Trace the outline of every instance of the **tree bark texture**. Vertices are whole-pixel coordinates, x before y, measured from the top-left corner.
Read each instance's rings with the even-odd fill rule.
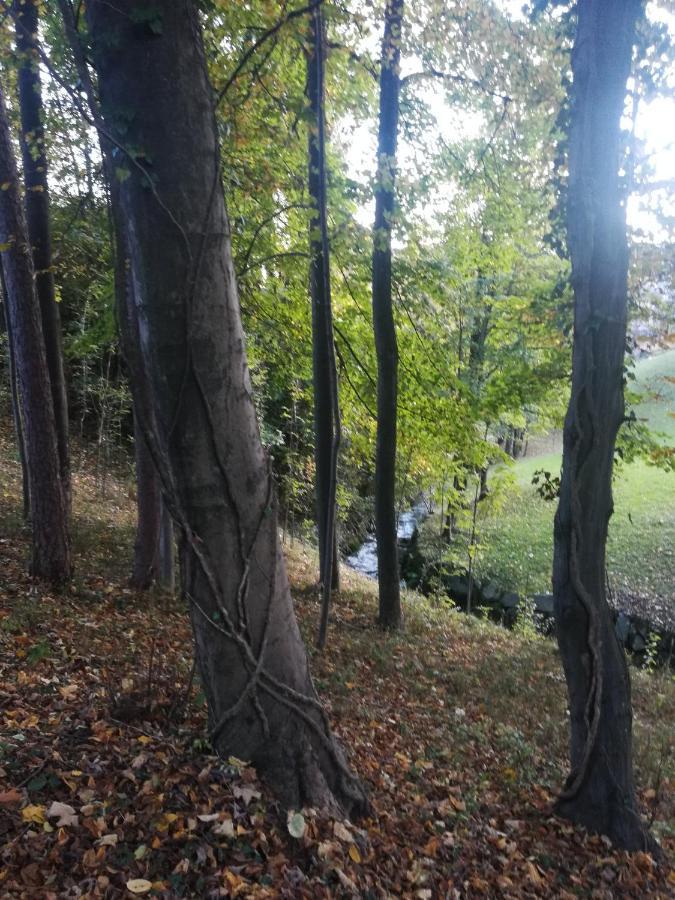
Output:
[[[137,508],[137,521],[130,586],[141,591],[148,590],[158,578],[162,507],[161,486],[153,458],[147,445],[138,413],[134,410],[134,437],[136,472]]]
[[[44,115],[39,68],[38,33],[38,4],[33,0],[14,0],[13,8],[16,25],[16,40],[20,63],[18,81],[21,127],[20,140],[25,188],[25,203],[28,238],[32,249],[35,274],[35,286],[40,309],[43,336],[52,395],[61,480],[68,511],[71,504],[68,405],[63,360],[62,332],[53,274],[47,162],[44,131]]]
[[[378,560],[379,622],[384,627],[397,630],[401,625],[400,580],[398,560],[396,506],[397,373],[398,365],[398,349],[392,303],[392,260],[391,237],[395,198],[396,157],[399,113],[401,24],[404,5],[403,0],[387,0],[381,58],[378,151],[375,198],[374,242],[372,264],[372,294],[373,322],[377,363],[377,415],[375,501],[375,519]]]
[[[338,560],[336,550],[336,512],[337,456],[340,439],[340,423],[337,376],[333,334],[326,187],[324,83],[325,67],[325,30],[322,13],[318,6],[309,19],[309,44],[307,54],[307,91],[310,107],[308,150],[308,188],[312,206],[309,237],[310,253],[309,276],[312,313],[312,331],[317,524],[322,592],[322,608],[318,642],[320,647],[325,644],[331,590],[338,577]]]
[[[161,497],[160,525],[158,555],[157,582],[160,588],[172,594],[175,592],[175,544],[173,520],[166,502]]]
[[[632,720],[630,684],[624,653],[616,637],[606,597],[605,553],[608,525],[613,508],[611,485],[615,439],[624,415],[623,374],[627,314],[627,275],[628,259],[624,210],[619,179],[622,144],[620,126],[640,0],[580,0],[573,57],[573,108],[569,142],[568,241],[571,258],[575,308],[572,392],[564,429],[563,471],[559,506],[556,514],[553,582],[558,639],[568,687],[571,727],[571,773],[557,806],[562,815],[610,838],[618,847],[633,850],[651,846],[635,804],[632,757]]]
[[[219,754],[250,760],[268,780],[286,806],[298,808],[306,804],[355,813],[366,809],[365,793],[348,768],[315,693],[294,612],[278,534],[271,471],[261,443],[251,391],[230,243],[230,231],[223,197],[212,88],[208,81],[196,3],[191,0],[160,0],[153,4],[153,19],[138,15],[139,0],[91,0],[86,9],[105,127],[113,139],[113,169],[125,170],[112,200],[119,205],[128,239],[130,294],[137,318],[140,356],[150,377],[155,422],[143,420],[146,438],[161,480],[163,492],[181,536],[181,583],[192,617],[198,666],[208,703],[211,739]]]
[[[33,263],[19,186],[19,177],[13,152],[3,93],[0,85],[0,183],[4,187],[0,192],[0,255],[4,278],[9,328],[11,334],[23,416],[23,429],[29,480],[29,488],[32,519],[32,574],[57,584],[69,579],[71,572],[71,561],[66,500],[61,481],[54,413],[39,307],[35,288]]]
[[[2,266],[0,262],[0,285],[3,303],[2,310],[3,325],[7,334],[10,392],[12,413],[15,429],[15,433],[22,476],[22,511],[24,522],[30,521],[30,494],[25,447],[23,417],[19,393],[14,346],[12,341],[11,328],[7,311],[6,291]]]

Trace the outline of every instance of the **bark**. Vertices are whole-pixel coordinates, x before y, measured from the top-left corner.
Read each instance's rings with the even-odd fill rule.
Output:
[[[392,263],[391,234],[395,200],[396,153],[398,130],[400,79],[400,41],[404,0],[387,0],[381,58],[378,152],[375,198],[374,242],[372,264],[372,291],[373,323],[377,362],[377,416],[375,498],[375,518],[378,559],[379,621],[384,628],[399,629],[401,624],[400,586],[395,495],[396,491],[397,385],[398,351],[392,303]]]
[[[39,67],[38,32],[38,4],[33,0],[14,0],[13,7],[16,26],[16,40],[19,57],[18,81],[21,127],[20,140],[25,188],[25,206],[29,242],[32,249],[35,274],[35,285],[40,309],[42,329],[53,404],[61,480],[68,511],[71,500],[68,406],[63,360],[62,333],[53,275],[48,180],[48,164],[45,147],[44,118]]]
[[[312,315],[312,330],[317,524],[322,592],[322,612],[318,643],[321,647],[325,643],[330,594],[339,577],[335,523],[336,513],[337,454],[340,440],[340,420],[332,316],[329,249],[327,218],[325,143],[325,30],[321,9],[317,6],[310,19],[307,58],[307,92],[310,108],[310,121],[308,145],[308,187],[312,208],[309,230],[310,265],[309,274]]]
[[[174,548],[175,544],[173,522],[167,505],[162,497],[161,504],[159,544],[158,552],[159,556],[157,574],[157,583],[164,590],[172,594],[175,590],[175,557]]]
[[[557,806],[561,815],[607,836],[619,847],[632,850],[654,847],[636,809],[632,759],[632,716],[629,677],[624,653],[616,637],[606,597],[605,552],[608,524],[613,509],[611,483],[615,438],[624,415],[623,372],[627,309],[627,245],[619,173],[622,145],[620,126],[636,24],[641,8],[640,0],[583,0],[578,5],[578,24],[573,56],[573,110],[569,147],[568,242],[571,257],[575,307],[572,391],[564,429],[563,469],[560,500],[555,522],[554,589],[558,639],[568,687],[571,728],[571,773]]]
[[[133,148],[133,157],[119,149],[114,158],[129,171],[113,196],[128,233],[130,296],[138,322],[138,351],[150,376],[154,421],[143,420],[145,434],[162,482],[163,492],[180,532],[181,587],[191,609],[198,667],[208,703],[212,743],[220,754],[250,760],[269,781],[286,807],[310,805],[359,814],[367,805],[363,790],[347,767],[314,690],[295,616],[279,541],[270,467],[262,447],[252,397],[222,188],[212,88],[208,81],[196,3],[186,0],[157,0],[151,23],[133,15],[137,0],[91,0],[86,9],[106,131],[121,145]]]
[[[159,558],[162,505],[160,483],[152,456],[146,443],[138,413],[134,410],[134,436],[136,471],[137,501],[137,523],[130,586],[137,590],[148,590],[157,579],[159,568]]]
[[[4,185],[0,193],[0,255],[5,283],[8,321],[12,338],[22,410],[32,518],[32,574],[57,584],[69,579],[71,572],[70,546],[67,522],[67,506],[59,475],[59,458],[53,407],[39,308],[35,287],[33,262],[19,187],[19,178],[13,152],[3,93],[0,85],[0,184]]]
[[[6,291],[2,266],[0,263],[0,286],[3,300],[2,313],[3,325],[7,335],[8,355],[11,405],[19,458],[22,476],[22,514],[25,522],[30,520],[30,494],[27,463],[25,449],[24,430],[16,367],[16,362],[10,324],[7,312],[6,301]]]

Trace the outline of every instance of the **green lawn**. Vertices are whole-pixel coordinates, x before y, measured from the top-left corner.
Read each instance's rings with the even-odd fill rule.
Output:
[[[675,474],[664,472],[641,461],[624,466],[617,475],[614,488],[615,512],[610,524],[608,554],[610,577],[614,588],[625,590],[633,594],[657,596],[675,601]],[[482,515],[479,524],[480,550],[476,565],[480,580],[492,578],[505,588],[527,594],[549,591],[552,560],[552,529],[555,504],[540,499],[531,483],[534,470],[545,469],[557,475],[560,468],[560,455],[551,454],[517,461],[508,474],[498,472],[495,478],[496,494],[500,495]],[[636,411],[638,417],[647,419],[651,429],[666,433],[669,443],[675,443],[675,383],[667,381],[668,377],[675,378],[675,350],[638,362],[636,366],[636,384],[646,397]]]

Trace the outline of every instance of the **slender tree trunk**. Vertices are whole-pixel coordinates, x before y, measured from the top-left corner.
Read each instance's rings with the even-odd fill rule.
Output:
[[[136,470],[137,500],[137,523],[130,585],[137,590],[148,590],[157,579],[158,573],[162,506],[160,482],[155,468],[155,464],[145,439],[142,426],[139,420],[140,413],[134,410],[134,435]]]
[[[26,456],[28,466],[32,521],[32,574],[58,584],[68,579],[71,573],[71,564],[66,502],[59,474],[59,458],[52,399],[38,302],[35,289],[33,261],[29,243],[3,93],[0,85],[0,185],[0,254],[5,282],[8,319],[16,363],[16,370],[22,407]]]
[[[22,477],[22,511],[24,522],[30,521],[30,494],[25,446],[23,421],[16,367],[16,362],[7,307],[6,290],[2,266],[0,263],[0,285],[3,303],[2,310],[3,325],[7,334],[9,373],[11,405]]]
[[[375,498],[375,516],[378,559],[379,621],[384,628],[399,629],[401,624],[400,581],[398,558],[395,492],[396,488],[397,379],[398,351],[392,304],[392,263],[391,234],[395,200],[396,155],[399,113],[401,24],[404,5],[403,0],[387,0],[381,58],[378,152],[375,199],[374,245],[372,263],[372,290],[373,322],[377,362],[377,420]]]
[[[619,171],[622,149],[620,126],[637,19],[641,11],[641,0],[580,0],[573,58],[573,108],[569,147],[568,235],[575,300],[574,346],[571,399],[565,422],[561,495],[555,523],[554,580],[555,610],[559,644],[568,686],[571,729],[571,772],[557,806],[563,816],[607,836],[619,847],[634,850],[652,846],[636,808],[633,781],[630,683],[624,652],[616,637],[606,597],[605,552],[608,524],[613,508],[611,484],[615,438],[624,416],[623,371],[627,312],[627,244]]]
[[[307,60],[307,90],[311,116],[308,145],[308,187],[312,205],[309,233],[310,256],[309,275],[312,312],[315,463],[316,467],[316,499],[321,581],[323,593],[319,645],[325,644],[330,591],[337,579],[338,566],[335,522],[336,512],[337,455],[340,437],[337,373],[335,358],[332,318],[326,187],[324,82],[325,68],[325,30],[321,8],[317,7],[310,18]]]
[[[129,171],[114,195],[128,232],[129,267],[140,338],[139,352],[150,375],[155,422],[143,418],[145,433],[173,519],[181,531],[181,582],[192,615],[197,661],[208,703],[211,738],[219,754],[250,760],[275,788],[284,805],[296,808],[308,805],[358,813],[367,807],[362,787],[348,769],[315,693],[295,616],[278,535],[271,471],[262,447],[252,397],[222,188],[212,89],[208,81],[196,3],[191,0],[156,0],[153,23],[139,23],[133,15],[137,0],[90,0],[86,7],[106,128],[119,144],[133,148],[134,157],[120,154]],[[121,129],[115,110],[129,110]]]
[[[44,131],[44,115],[39,67],[38,34],[38,16],[39,4],[32,0],[14,0],[13,6],[16,26],[16,39],[20,62],[18,77],[21,125],[20,139],[25,187],[25,206],[29,241],[32,248],[35,274],[35,286],[40,309],[43,336],[53,404],[61,480],[68,512],[71,504],[68,406],[63,361],[62,333],[53,275],[47,162]]]

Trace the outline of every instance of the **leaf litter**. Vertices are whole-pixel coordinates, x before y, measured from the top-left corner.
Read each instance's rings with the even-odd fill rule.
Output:
[[[644,853],[628,854],[552,815],[552,803],[565,774],[566,730],[564,689],[554,651],[547,643],[521,640],[488,625],[470,623],[411,596],[406,602],[407,629],[400,637],[380,634],[374,624],[375,598],[370,583],[347,572],[335,603],[328,648],[312,660],[314,675],[338,735],[371,796],[373,817],[359,822],[333,820],[310,808],[285,814],[245,760],[219,760],[208,751],[204,699],[191,680],[191,633],[181,601],[157,594],[133,595],[119,572],[129,558],[133,508],[121,483],[113,503],[101,504],[93,480],[84,475],[75,479],[76,512],[81,528],[109,534],[115,549],[81,547],[77,561],[79,577],[69,593],[54,595],[25,575],[26,535],[17,527],[0,535],[0,896],[9,898],[238,897],[451,897],[665,898],[675,895],[675,870]],[[642,803],[670,860],[675,850],[675,794],[672,769],[673,682],[636,680],[636,724],[651,741],[638,740],[636,752]],[[317,616],[314,556],[297,543],[288,556],[298,616],[309,642]],[[0,494],[0,521],[9,522],[18,502],[15,478]],[[652,760],[657,740],[664,741],[657,763]]]

